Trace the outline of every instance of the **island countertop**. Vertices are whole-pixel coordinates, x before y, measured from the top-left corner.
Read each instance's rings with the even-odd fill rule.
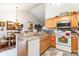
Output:
[[[18,39],[22,41],[23,39],[23,41],[27,41],[33,39],[33,38],[37,38],[37,37],[41,40],[40,38],[44,38],[50,36],[48,35],[52,35],[50,34],[43,33],[36,35],[33,34],[35,33],[23,33],[21,34],[16,34],[18,35]]]

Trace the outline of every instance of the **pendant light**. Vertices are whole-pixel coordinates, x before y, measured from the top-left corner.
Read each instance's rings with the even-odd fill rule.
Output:
[[[16,24],[19,25],[20,24],[17,18],[17,13],[18,7],[16,7]]]

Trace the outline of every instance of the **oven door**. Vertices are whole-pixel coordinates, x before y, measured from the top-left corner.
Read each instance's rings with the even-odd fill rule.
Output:
[[[56,41],[56,48],[57,48],[64,51],[71,52],[71,31],[59,31],[57,32]]]

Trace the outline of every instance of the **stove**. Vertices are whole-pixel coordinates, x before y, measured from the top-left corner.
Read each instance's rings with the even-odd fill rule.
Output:
[[[64,30],[57,30],[56,39],[56,44],[57,42],[56,46],[58,49],[63,50],[69,52],[71,52],[71,31],[67,30],[63,31]]]

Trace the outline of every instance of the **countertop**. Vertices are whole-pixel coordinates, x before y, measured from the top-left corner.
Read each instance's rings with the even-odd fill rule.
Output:
[[[23,33],[21,34],[17,34],[18,39],[22,41],[27,41],[31,40],[35,38],[40,38],[38,39],[44,38],[49,36],[50,34],[43,33],[43,34],[34,35],[34,33]]]

